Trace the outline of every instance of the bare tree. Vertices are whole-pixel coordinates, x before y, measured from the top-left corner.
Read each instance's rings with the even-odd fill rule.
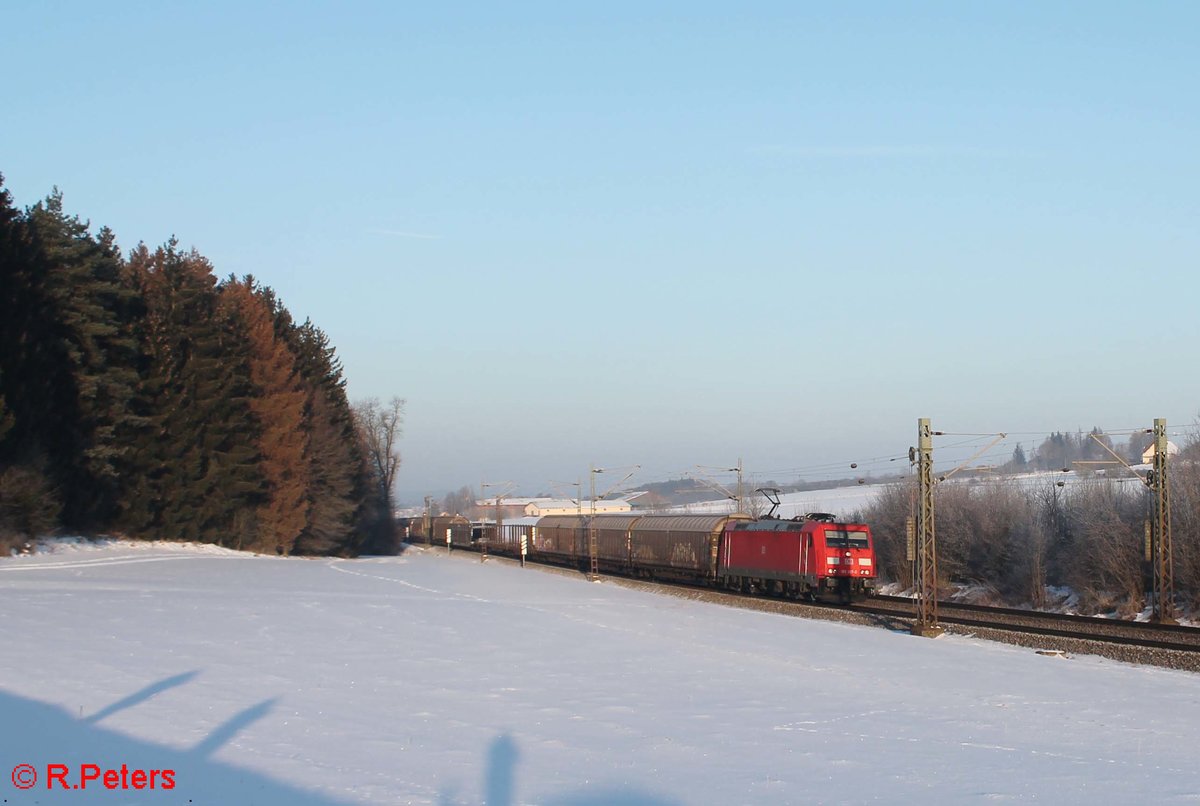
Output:
[[[393,486],[401,461],[398,442],[402,434],[403,415],[405,400],[394,396],[385,407],[376,397],[362,400],[354,405],[354,416],[372,477],[377,486],[377,491],[389,517],[393,511]]]
[[[744,496],[742,500],[742,512],[756,519],[763,517],[766,513],[768,509],[765,502],[765,498],[760,494],[752,491],[750,494]]]
[[[1145,589],[1142,554],[1145,520],[1149,514],[1149,502],[1145,489],[1101,481],[1072,485],[1067,512],[1067,526],[1071,536],[1068,548],[1073,557],[1063,570],[1064,581],[1081,595],[1081,606],[1097,612],[1114,609],[1130,614],[1142,609]]]
[[[912,586],[912,569],[907,557],[906,519],[913,514],[916,492],[915,478],[889,483],[882,487],[871,503],[855,518],[869,524],[874,534],[880,572],[892,581],[900,582],[904,587]]]
[[[1154,440],[1153,433],[1148,433],[1145,429],[1131,434],[1128,440],[1125,454],[1128,461],[1134,464],[1140,464],[1144,453],[1148,447],[1152,445]]]
[[[1185,459],[1175,462],[1170,471],[1173,536],[1173,545],[1175,556],[1175,579],[1176,589],[1191,599],[1190,603],[1193,608],[1200,606],[1200,466],[1193,461]]]
[[[464,485],[458,490],[447,493],[442,502],[442,509],[444,513],[454,515],[461,515],[465,517],[470,517],[475,506],[475,496],[471,487]]]

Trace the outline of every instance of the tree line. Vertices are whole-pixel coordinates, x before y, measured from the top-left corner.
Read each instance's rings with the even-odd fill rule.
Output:
[[[1045,439],[1028,456],[1020,443],[1015,447],[1011,458],[1000,470],[1011,472],[1070,469],[1085,472],[1091,469],[1088,465],[1119,465],[1114,457],[1119,457],[1130,464],[1141,464],[1144,451],[1153,443],[1153,436],[1147,431],[1135,432],[1124,443],[1114,444],[1113,439],[1095,426],[1090,432],[1054,432]]]
[[[1150,568],[1144,558],[1145,525],[1151,516],[1152,496],[1143,480],[1114,462],[1105,476],[1089,470],[1082,477],[1060,487],[1062,476],[977,477],[938,484],[935,488],[936,531],[940,585],[968,584],[989,592],[992,603],[1040,607],[1050,603],[1056,589],[1070,589],[1077,597],[1076,605],[1082,612],[1115,612],[1130,616],[1145,607]],[[1200,606],[1200,441],[1193,439],[1170,463],[1171,514],[1177,606],[1193,610]],[[906,557],[905,519],[913,512],[916,490],[912,479],[892,483],[857,517],[872,525],[883,576],[911,585],[911,566]],[[1084,435],[1054,434],[1033,452],[1038,464],[1052,470],[1090,461],[1089,439]],[[1140,462],[1147,436],[1136,433],[1127,444],[1112,446],[1115,452]]]
[[[403,401],[392,401],[392,420],[369,419],[387,411],[374,400],[360,405],[357,416],[347,397],[342,366],[326,334],[310,320],[298,324],[272,290],[251,277],[217,279],[212,263],[194,249],[182,249],[174,239],[154,249],[140,243],[125,256],[107,227],[93,234],[88,223],[64,211],[59,190],[26,210],[17,209],[0,176],[0,547],[61,528],[79,534],[120,534],[139,539],[189,540],[275,554],[350,554],[391,551],[395,541],[390,494]],[[386,443],[389,458],[372,453]],[[392,436],[380,442],[380,427]]]

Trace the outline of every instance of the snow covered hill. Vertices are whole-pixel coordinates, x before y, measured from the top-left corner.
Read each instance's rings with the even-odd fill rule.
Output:
[[[791,518],[814,512],[830,512],[843,519],[862,513],[875,499],[895,481],[879,484],[868,484],[784,493],[780,497],[780,506],[776,514],[781,518]],[[1027,492],[1050,489],[1061,482],[1065,489],[1063,494],[1069,496],[1072,489],[1100,484],[1121,486],[1136,486],[1143,483],[1133,476],[1108,477],[1098,474],[1082,475],[1076,472],[1038,471],[1012,475],[964,475],[951,478],[944,483],[985,487],[1005,485]],[[737,507],[728,497],[668,508],[662,511],[695,514],[716,514],[732,512]],[[765,514],[770,505],[759,498],[756,502]],[[1135,469],[1146,470],[1146,466],[1135,466]]]
[[[843,518],[849,517],[867,507],[881,491],[881,485],[860,485],[780,494],[780,506],[776,514],[779,518],[791,518],[814,512],[829,512]],[[718,499],[669,508],[663,511],[693,514],[717,514],[733,512],[737,506],[728,499]],[[770,508],[770,503],[760,499],[756,502],[761,508],[764,515]]]
[[[400,557],[350,561],[265,558],[188,546],[113,544],[0,560],[3,651],[0,656],[0,797],[15,805],[100,803],[334,806],[338,804],[595,804],[884,803],[1046,800],[1058,803],[1193,803],[1200,789],[1193,752],[1200,735],[1200,676],[1088,658],[1066,660],[964,638],[920,639],[883,630],[722,608],[458,554],[414,548]],[[74,777],[87,763],[114,773],[171,769],[175,788],[107,791],[94,779],[84,791],[45,788],[50,764]],[[39,777],[30,790],[15,788],[8,774],[22,782]]]

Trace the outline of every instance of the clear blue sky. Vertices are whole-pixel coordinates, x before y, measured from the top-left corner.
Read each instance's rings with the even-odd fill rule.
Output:
[[[277,290],[290,310],[327,330],[345,363],[351,397],[408,398],[401,494],[408,501],[464,484],[513,479],[530,495],[597,465],[642,465],[644,481],[744,458],[749,469],[780,479],[842,474],[846,464],[905,453],[922,415],[947,431],[1042,433],[1057,429],[1191,424],[1200,410],[1197,367],[1200,231],[1199,3],[796,3],[116,3],[6,3],[0,13],[6,79],[0,102],[0,168],[18,204],[31,204],[58,184],[69,209],[115,230],[125,248],[177,236],[212,259],[221,275],[251,273]]]

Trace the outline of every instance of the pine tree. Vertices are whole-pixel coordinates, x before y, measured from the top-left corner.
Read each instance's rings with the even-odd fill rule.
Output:
[[[198,252],[182,253],[173,241],[151,253],[143,245],[131,255],[128,272],[146,300],[146,317],[141,331],[149,361],[142,379],[139,401],[154,428],[137,446],[137,460],[144,469],[136,502],[128,514],[130,528],[148,536],[219,543],[239,548],[253,542],[256,529],[255,511],[264,498],[266,484],[259,468],[258,423],[248,404],[253,392],[249,366],[249,348],[232,313],[220,307],[210,264]]]
[[[46,435],[55,433],[56,393],[64,384],[61,371],[65,364],[65,357],[60,355],[61,343],[57,340],[43,271],[24,216],[13,207],[10,194],[4,189],[0,177],[0,359],[3,371],[0,375],[0,389],[14,422],[14,428],[0,450],[0,464],[28,463],[45,451],[42,442]]]
[[[326,335],[309,320],[302,325],[289,324],[283,332],[296,357],[296,365],[304,382],[308,396],[309,465],[307,499],[309,505],[307,523],[296,543],[296,552],[316,554],[357,554],[363,541],[359,528],[367,488],[365,466],[354,427],[350,406],[346,396],[341,364]]]
[[[1011,461],[1012,468],[1017,471],[1024,471],[1027,465],[1027,458],[1022,445],[1019,442],[1014,449]]]
[[[8,405],[5,395],[5,363],[11,365],[16,346],[16,339],[8,332],[13,325],[11,319],[20,300],[16,293],[19,283],[18,276],[22,270],[20,251],[19,218],[17,211],[12,207],[10,194],[3,187],[3,178],[0,174],[0,458],[5,455],[5,442],[16,423],[16,418]]]
[[[15,418],[9,410],[2,392],[0,392],[0,444],[2,444],[15,425]],[[0,372],[0,381],[2,381],[3,372]],[[0,388],[2,388],[2,383],[0,383]]]
[[[0,176],[0,549],[25,538],[45,534],[56,527],[61,509],[56,485],[47,475],[46,437],[53,434],[54,415],[62,411],[51,404],[61,398],[54,393],[65,386],[61,369],[65,366],[43,282],[45,276],[23,215],[16,210]]]
[[[240,320],[249,348],[249,372],[254,391],[248,405],[260,424],[258,443],[261,469],[267,484],[266,498],[256,510],[258,534],[251,548],[289,555],[308,520],[308,432],[306,426],[307,393],[297,371],[291,349],[276,331],[276,301],[272,291],[262,288],[249,276],[240,282],[232,278],[221,286],[222,297]]]
[[[125,460],[127,440],[138,425],[128,411],[137,377],[138,346],[128,326],[138,304],[133,292],[122,282],[120,257],[111,231],[103,229],[97,239],[89,233],[87,223],[65,213],[58,190],[29,210],[26,219],[32,245],[36,251],[41,297],[39,312],[49,319],[44,326],[53,335],[47,356],[55,363],[41,366],[49,393],[39,437],[48,454],[64,496],[64,522],[78,529],[104,528],[115,514],[122,479],[131,469]]]

